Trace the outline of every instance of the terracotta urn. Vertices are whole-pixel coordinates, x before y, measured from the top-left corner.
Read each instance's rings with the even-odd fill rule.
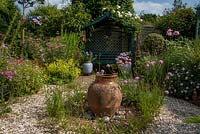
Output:
[[[88,104],[93,113],[100,116],[107,115],[112,116],[117,111],[121,104],[122,98],[121,88],[120,87],[117,82],[117,75],[96,75],[96,78],[94,82],[89,86],[87,96]]]

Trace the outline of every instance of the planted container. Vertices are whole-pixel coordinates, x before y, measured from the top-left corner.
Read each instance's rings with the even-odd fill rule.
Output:
[[[93,69],[93,63],[91,62],[86,62],[88,63],[84,63],[83,66],[83,73],[86,75],[88,75],[92,73]]]

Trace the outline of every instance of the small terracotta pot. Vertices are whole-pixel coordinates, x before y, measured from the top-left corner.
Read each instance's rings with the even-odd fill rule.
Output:
[[[122,98],[121,88],[120,87],[117,82],[117,75],[112,75],[96,75],[96,78],[94,82],[89,86],[88,91],[87,98],[89,106],[93,113],[100,116],[107,115],[112,116],[117,111],[121,104]]]

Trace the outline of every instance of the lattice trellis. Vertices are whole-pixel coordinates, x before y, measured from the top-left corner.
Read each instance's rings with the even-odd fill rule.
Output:
[[[133,53],[133,27],[131,27],[132,32],[125,32],[124,27],[127,27],[120,24],[118,22],[117,24],[115,19],[111,18],[110,14],[107,14],[98,20],[84,27],[84,30],[87,31],[87,36],[86,51],[92,51],[94,54],[99,55],[100,55],[100,60],[101,64],[112,63],[116,62],[115,61],[115,57],[120,54],[118,53],[132,51]],[[99,59],[97,59],[96,62],[98,61],[99,63]],[[90,27],[93,27],[91,31]]]

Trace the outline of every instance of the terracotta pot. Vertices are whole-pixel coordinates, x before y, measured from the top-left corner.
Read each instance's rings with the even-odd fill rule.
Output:
[[[104,115],[108,115],[112,116],[117,111],[121,104],[122,98],[121,88],[120,87],[117,82],[117,75],[96,75],[96,78],[94,82],[89,86],[88,91],[87,97],[88,103],[90,108],[94,114],[102,116]]]

